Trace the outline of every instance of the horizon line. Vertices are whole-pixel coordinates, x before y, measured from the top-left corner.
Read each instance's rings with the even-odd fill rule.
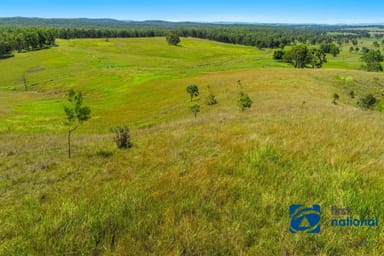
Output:
[[[192,20],[176,20],[154,19],[147,19],[139,20],[118,18],[104,17],[53,17],[23,16],[12,16],[4,17],[0,16],[0,19],[25,18],[23,19],[43,19],[47,20],[54,19],[73,20],[77,19],[98,20],[102,19],[106,20],[110,20],[122,22],[150,22],[152,21],[174,23],[191,23],[214,24],[232,24],[234,25],[239,24],[258,25],[256,24],[264,25],[262,24],[281,25],[314,25],[337,26],[360,26],[379,25],[384,26],[384,21],[380,22],[341,22],[329,23],[307,22],[281,22],[275,21],[277,22],[269,21],[245,21],[223,20],[214,21]]]

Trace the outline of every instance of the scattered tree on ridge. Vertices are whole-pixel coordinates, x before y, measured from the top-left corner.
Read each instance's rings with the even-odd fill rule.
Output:
[[[82,106],[83,104],[83,97],[81,92],[77,92],[77,94],[72,88],[69,93],[69,95],[68,100],[69,104],[64,106],[64,110],[66,115],[66,120],[64,124],[68,127],[68,157],[71,158],[71,133],[75,131],[79,126],[81,124],[86,121],[90,119],[90,115],[91,111],[89,107],[87,106]]]
[[[199,90],[197,85],[191,84],[192,85],[188,85],[186,89],[186,90],[190,96],[191,101],[192,103],[193,97],[195,97],[199,96]]]
[[[173,45],[175,46],[179,44],[180,43],[180,39],[178,35],[173,33],[171,33],[167,35],[166,38],[167,41],[169,45]]]
[[[200,111],[200,106],[199,104],[195,104],[191,106],[190,105],[190,109],[193,114],[194,114],[195,118],[197,117],[197,113],[201,112]]]

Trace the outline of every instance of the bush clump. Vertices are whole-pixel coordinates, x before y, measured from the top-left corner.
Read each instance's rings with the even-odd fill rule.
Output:
[[[241,92],[238,99],[238,106],[241,111],[245,111],[245,109],[250,108],[251,108],[253,102],[248,95],[249,94],[247,94],[243,92]]]
[[[365,96],[359,99],[358,104],[361,108],[368,110],[369,109],[373,109],[373,108],[377,102],[377,99],[371,94],[369,94]]]
[[[123,149],[131,148],[133,145],[131,141],[130,131],[128,127],[126,126],[118,126],[111,129],[111,130],[114,134],[114,140],[118,148]]]
[[[217,104],[217,100],[215,96],[211,93],[210,93],[207,98],[207,104],[209,105],[213,105]]]

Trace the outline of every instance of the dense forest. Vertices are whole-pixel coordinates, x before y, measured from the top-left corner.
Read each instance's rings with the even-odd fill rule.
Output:
[[[282,48],[293,43],[298,42],[315,45],[334,42],[341,44],[360,38],[372,36],[364,28],[358,29],[346,26],[297,25],[245,24],[215,24],[193,23],[186,22],[178,23],[159,21],[132,22],[107,19],[49,19],[27,18],[0,18],[0,57],[11,57],[14,50],[19,52],[46,48],[55,45],[55,38],[67,39],[80,38],[116,38],[149,37],[164,36],[170,33],[174,33],[184,37],[192,37],[217,41],[227,43],[238,44],[258,47],[259,49],[266,48]]]

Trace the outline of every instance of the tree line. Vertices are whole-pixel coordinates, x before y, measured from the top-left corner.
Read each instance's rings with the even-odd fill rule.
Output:
[[[126,38],[149,37],[167,36],[171,33],[184,37],[191,37],[205,39],[227,43],[254,46],[260,49],[267,48],[283,48],[294,43],[317,44],[328,44],[336,41],[338,44],[347,43],[363,37],[371,37],[367,31],[354,31],[350,33],[329,33],[335,30],[339,30],[342,28],[338,28],[323,26],[315,26],[309,27],[301,26],[243,25],[195,24],[183,24],[159,23],[153,22],[151,23],[138,23],[128,24],[126,28],[82,27],[38,27],[16,26],[0,26],[0,56],[6,56],[11,55],[14,50],[18,52],[41,49],[55,45],[55,38],[67,39],[86,38]]]
[[[0,58],[9,57],[13,56],[11,52],[15,51],[19,52],[44,49],[51,47],[55,45],[56,36],[54,32],[48,29],[40,28],[16,28],[8,29],[4,28],[0,30]]]

